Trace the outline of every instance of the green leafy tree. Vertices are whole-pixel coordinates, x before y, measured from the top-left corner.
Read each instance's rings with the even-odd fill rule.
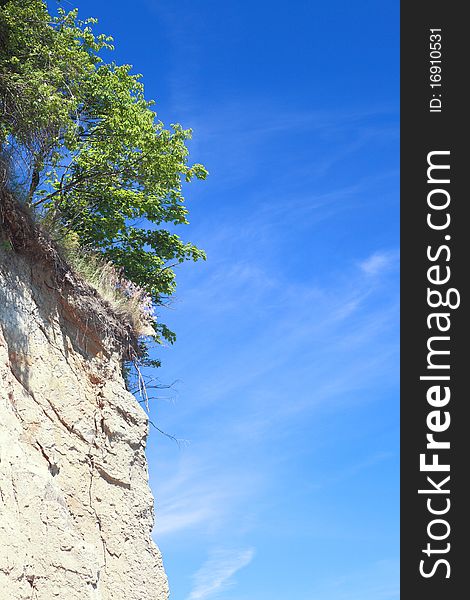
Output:
[[[146,291],[156,305],[164,304],[175,289],[175,265],[184,261],[205,258],[204,252],[174,233],[174,226],[189,223],[181,185],[194,179],[205,179],[207,172],[201,164],[188,164],[187,142],[192,132],[176,124],[167,130],[152,111],[153,102],[145,99],[141,76],[132,74],[130,66],[103,62],[102,53],[112,49],[112,38],[92,33],[95,20],[79,21],[76,10],[66,12],[59,8],[57,16],[50,15],[44,2],[11,0],[0,6],[0,141],[2,153],[16,156],[12,177],[21,186],[26,202],[53,227],[76,237],[80,246],[99,253],[123,272],[124,277]],[[174,334],[164,324],[154,321],[154,338],[174,341]]]

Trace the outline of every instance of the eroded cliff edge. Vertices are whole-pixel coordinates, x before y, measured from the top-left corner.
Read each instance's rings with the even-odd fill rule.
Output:
[[[25,250],[19,252],[9,237],[0,235],[0,425],[0,598],[7,600],[51,600],[55,598],[70,600],[168,600],[168,587],[160,553],[151,538],[154,518],[152,497],[148,484],[145,444],[148,431],[148,420],[144,411],[124,386],[120,366],[125,344],[121,323],[115,322],[94,291],[77,281],[57,261],[53,251],[49,256],[39,256],[44,249],[29,247],[23,231]]]

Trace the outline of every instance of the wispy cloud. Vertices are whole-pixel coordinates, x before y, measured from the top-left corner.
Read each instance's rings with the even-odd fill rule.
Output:
[[[157,491],[156,495],[159,500],[155,530],[155,535],[158,542],[163,538],[190,533],[196,530],[205,536],[209,536],[227,525],[233,515],[239,512],[237,508],[241,503],[245,507],[246,495],[257,494],[260,478],[245,470],[230,465],[223,471],[215,458],[211,457],[204,445],[199,442],[180,453],[176,473],[168,473],[161,477],[161,481],[156,487]]]
[[[333,191],[331,176],[335,174],[334,180],[342,179],[341,170],[344,164],[364,152],[370,145],[386,142],[397,133],[394,128],[378,126],[373,123],[374,111],[364,112],[360,115],[311,110],[306,112],[284,111],[282,115],[274,99],[262,98],[257,101],[249,97],[239,99],[237,104],[222,104],[191,111],[191,124],[195,134],[191,145],[192,153],[208,167],[211,175],[207,183],[212,189],[224,191],[229,187],[249,182],[257,200],[264,189],[268,198],[279,189],[283,195],[289,190],[298,196],[310,189],[318,190],[323,182],[325,191]],[[270,146],[277,143],[296,145],[299,137],[308,139],[309,156],[303,156],[299,150],[290,154],[281,153],[277,158],[268,160]],[[383,177],[383,172],[371,174],[365,171],[363,176]],[[386,170],[396,178],[393,165],[388,165]],[[263,179],[263,185],[259,186],[260,179]],[[362,179],[362,175],[355,179]]]
[[[181,531],[211,524],[215,526],[230,504],[230,499],[226,495],[231,493],[232,486],[221,487],[210,473],[200,465],[181,457],[180,459],[179,472],[165,481],[162,485],[158,486],[158,496],[161,501],[158,507],[158,516],[155,531],[158,541],[164,536],[175,534]]]
[[[216,360],[210,380],[203,384],[204,399],[200,397],[200,402],[220,401],[221,397],[256,382],[261,382],[275,371],[283,368],[291,360],[296,359],[296,371],[304,364],[310,372],[318,372],[329,386],[339,384],[341,372],[348,375],[348,382],[358,382],[361,365],[368,364],[365,375],[370,379],[370,365],[380,357],[370,351],[370,344],[382,338],[384,330],[393,325],[398,313],[394,295],[388,292],[388,299],[377,307],[370,305],[382,293],[381,282],[370,281],[370,276],[391,268],[395,256],[391,251],[388,255],[374,253],[365,266],[361,263],[359,271],[349,269],[342,274],[345,280],[321,287],[315,284],[301,285],[286,282],[278,273],[269,270],[265,273],[261,267],[252,270],[253,278],[247,279],[243,270],[228,270],[223,263],[214,269],[211,275],[186,292],[186,301],[200,315],[213,321],[216,314],[226,322],[231,322],[231,315],[239,328],[250,325],[254,317],[272,315],[273,319],[266,319],[262,328],[257,329],[254,323],[251,338],[243,338],[232,344],[230,361],[218,364]],[[341,352],[350,357],[339,373],[337,366]],[[250,306],[248,314],[237,314],[237,306]],[[329,364],[334,367],[334,378],[327,373]],[[270,403],[269,415],[275,413],[275,407]],[[387,359],[388,348],[379,356]],[[317,384],[317,397],[322,386]],[[224,325],[225,332],[230,330],[229,325]],[[323,358],[319,362],[319,347]],[[395,341],[386,339],[393,345]],[[356,371],[356,377],[350,377]]]
[[[379,251],[372,254],[359,264],[361,270],[368,276],[374,276],[382,274],[385,271],[391,268],[396,262],[398,257],[398,253],[394,251]]]
[[[384,559],[365,565],[363,567],[334,579],[325,581],[317,588],[318,597],[328,597],[337,600],[398,600],[400,596],[399,587],[399,564],[397,560],[393,559]]]
[[[397,338],[389,333],[396,325],[398,310],[396,292],[389,287],[388,270],[384,277],[373,277],[360,266],[360,261],[347,261],[340,278],[307,284],[286,282],[277,269],[265,264],[226,263],[222,261],[186,291],[180,310],[187,313],[188,333],[185,342],[186,352],[177,364],[181,372],[194,370],[190,379],[186,378],[188,401],[179,403],[165,414],[165,427],[193,440],[191,445],[179,454],[177,465],[159,475],[155,490],[158,501],[156,536],[158,542],[197,535],[212,543],[223,535],[233,540],[239,533],[241,523],[250,527],[249,520],[263,494],[276,476],[276,470],[262,450],[295,435],[302,423],[326,411],[340,413],[348,406],[359,405],[369,398],[365,390],[387,381],[396,358]],[[356,475],[365,457],[344,465],[323,482],[326,486],[343,477]],[[370,256],[386,256],[390,268],[397,253],[376,250]],[[377,461],[389,458],[388,447],[375,449]],[[263,326],[253,325],[249,336],[241,335],[260,314]],[[287,445],[282,453],[286,461],[299,449]],[[221,350],[220,358],[212,353],[215,346]],[[251,306],[249,311],[241,312],[239,306]],[[208,332],[201,339],[196,332],[202,330]],[[242,535],[233,543],[243,543]],[[228,347],[224,338],[231,339]]]
[[[218,597],[225,590],[233,584],[233,578],[235,574],[250,563],[254,556],[254,549],[250,548],[241,550],[221,550],[215,551],[196,573],[193,577],[193,586],[192,590],[186,600],[204,600]]]

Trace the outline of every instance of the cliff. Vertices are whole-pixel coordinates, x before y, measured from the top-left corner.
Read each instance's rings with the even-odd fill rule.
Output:
[[[93,289],[77,279],[50,244],[35,231],[24,213],[9,210],[6,197],[0,199],[0,353],[0,598],[6,600],[167,600],[168,588],[160,553],[151,538],[154,518],[152,496],[149,488],[145,450],[148,422],[145,412],[125,388],[120,367],[122,359],[134,342],[130,330],[112,315],[112,311]]]

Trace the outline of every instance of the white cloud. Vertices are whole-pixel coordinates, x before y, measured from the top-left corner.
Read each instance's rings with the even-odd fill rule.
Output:
[[[248,496],[257,493],[260,482],[260,477],[233,466],[223,471],[216,457],[212,456],[214,449],[213,441],[208,449],[200,442],[191,446],[191,450],[180,454],[175,473],[160,473],[160,483],[155,485],[155,494],[158,499],[157,516],[154,532],[156,540],[160,542],[163,537],[168,538],[177,535],[192,535],[196,529],[200,534],[210,537],[222,528],[238,512],[240,503],[244,506]]]
[[[178,531],[199,525],[206,522],[212,521],[213,515],[213,511],[212,506],[202,507],[192,510],[189,507],[180,505],[169,510],[161,509],[158,513],[158,520],[156,526],[156,533],[159,541],[163,535],[172,534]]]
[[[213,553],[212,555],[193,576],[193,589],[186,600],[205,600],[209,598],[215,598],[226,589],[233,584],[233,577],[239,570],[246,566],[252,561],[254,554],[254,550],[250,548],[242,550],[219,550]]]
[[[381,274],[393,266],[397,258],[397,252],[375,252],[359,264],[360,269],[368,276],[376,276]]]
[[[191,448],[155,478],[155,495],[158,500],[155,536],[158,543],[195,544],[200,549],[203,544],[219,544],[226,540],[243,547],[247,539],[240,532],[240,523],[251,534],[262,521],[259,506],[282,467],[270,450],[279,440],[289,442],[283,446],[282,461],[290,461],[297,445],[290,443],[298,427],[318,411],[342,412],[344,407],[371,401],[368,389],[387,384],[396,374],[397,337],[395,333],[398,314],[395,264],[399,255],[390,248],[349,258],[333,273],[321,273],[301,282],[289,279],[274,259],[261,248],[259,238],[245,239],[247,228],[264,222],[258,215],[254,215],[245,228],[238,222],[224,225],[211,239],[213,261],[184,281],[183,301],[178,308],[181,320],[179,354],[171,378],[183,380],[180,403],[160,416],[164,429],[191,440]],[[202,580],[202,568],[189,600],[206,599],[226,588],[217,578]],[[343,467],[336,476],[346,477]]]
[[[202,467],[191,462],[187,462],[183,460],[180,464],[180,472],[157,488],[157,496],[160,500],[157,513],[158,517],[155,528],[155,535],[159,541],[164,535],[171,535],[189,528],[211,525],[215,526],[230,505],[230,499],[226,496],[234,493],[232,484],[221,487],[219,482]]]

